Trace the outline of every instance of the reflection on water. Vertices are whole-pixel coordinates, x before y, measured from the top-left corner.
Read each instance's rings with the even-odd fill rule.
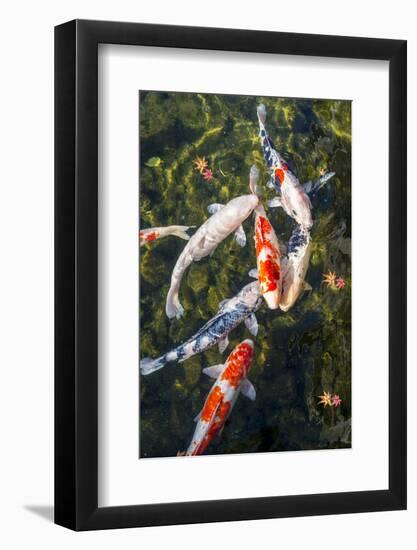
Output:
[[[236,196],[249,193],[248,176],[252,163],[260,169],[263,202],[275,195],[275,191],[267,188],[268,175],[259,141],[256,105],[263,101],[268,111],[267,128],[275,144],[301,182],[318,179],[321,170],[333,170],[337,174],[320,191],[313,202],[312,256],[306,279],[313,289],[304,293],[287,313],[271,311],[264,304],[257,314],[260,329],[255,342],[255,355],[249,377],[258,391],[254,403],[240,396],[220,438],[213,441],[205,454],[277,451],[351,447],[351,103],[346,101],[293,99],[180,93],[140,92],[140,228],[173,225],[199,225],[208,218],[207,205],[216,202],[225,203]],[[185,242],[175,237],[168,237],[141,247],[140,255],[140,356],[158,357],[192,335],[217,311],[219,302],[234,295],[251,280],[247,273],[256,263],[253,242],[253,220],[251,216],[243,225],[249,240],[242,250],[231,236],[220,244],[212,256],[192,265],[183,276],[180,293],[186,315],[180,320],[169,321],[165,314],[165,300],[172,270]],[[195,426],[193,420],[201,408],[214,381],[201,373],[202,368],[225,361],[215,347],[180,364],[172,364],[140,380],[140,457],[172,456],[187,448]],[[280,241],[286,244],[296,223],[279,208],[266,210]],[[229,335],[231,348],[250,335],[243,324]],[[345,281],[344,289],[323,283],[323,274],[334,272]],[[323,392],[339,395],[342,401],[339,406],[318,405]],[[200,174],[193,162],[198,157],[205,157],[211,174]]]

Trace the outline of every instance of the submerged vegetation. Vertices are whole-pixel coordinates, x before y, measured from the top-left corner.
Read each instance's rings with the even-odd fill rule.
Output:
[[[264,304],[258,312],[259,332],[255,340],[255,353],[249,377],[258,391],[254,403],[242,397],[238,400],[221,436],[212,443],[206,454],[277,451],[351,447],[351,104],[347,101],[154,92],[140,92],[140,228],[174,225],[200,225],[208,218],[207,206],[212,203],[225,203],[237,196],[249,193],[248,176],[252,163],[259,168],[263,203],[276,194],[267,187],[268,175],[259,140],[256,107],[262,101],[268,110],[268,129],[278,150],[301,182],[317,179],[323,171],[331,170],[337,173],[318,193],[313,202],[312,255],[306,278],[313,290],[304,293],[287,313],[269,310]],[[140,249],[140,356],[158,357],[191,336],[217,311],[219,302],[234,295],[251,280],[247,273],[256,263],[253,242],[253,216],[243,224],[248,239],[245,248],[239,247],[232,235],[220,244],[212,256],[190,266],[183,279],[179,296],[186,312],[182,319],[169,321],[165,313],[165,302],[172,270],[185,242],[174,237],[166,237]],[[140,457],[173,456],[187,447],[194,429],[193,418],[198,414],[213,383],[201,370],[205,367],[223,362],[233,347],[249,335],[244,323],[229,335],[230,347],[221,357],[217,346],[180,364],[173,363],[140,381]],[[268,216],[281,243],[286,244],[296,223],[281,209],[268,209]],[[318,396],[328,394],[337,398],[331,407],[319,406]]]

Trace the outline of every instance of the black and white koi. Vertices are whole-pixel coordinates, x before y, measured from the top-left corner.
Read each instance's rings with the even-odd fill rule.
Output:
[[[229,344],[228,334],[240,324],[244,322],[249,331],[256,337],[258,330],[258,325],[255,314],[262,304],[262,299],[259,282],[255,281],[244,286],[238,294],[232,298],[222,301],[219,305],[219,310],[216,315],[205,324],[196,334],[173,350],[156,359],[146,358],[140,360],[140,374],[147,375],[163,367],[170,362],[182,362],[196,354],[200,353],[217,344],[222,354]]]
[[[282,311],[288,311],[294,304],[304,290],[311,290],[311,286],[305,282],[305,278],[308,268],[311,254],[312,244],[310,233],[299,225],[293,232],[290,238],[287,249],[287,257],[283,260],[282,265],[283,275],[281,300],[279,306]]]
[[[334,172],[323,174],[316,182],[308,182],[304,185],[301,185],[298,179],[290,170],[287,164],[275,148],[273,141],[265,129],[266,109],[264,105],[260,104],[257,109],[258,120],[259,124],[261,143],[266,163],[271,172],[271,177],[269,186],[274,188],[278,195],[266,203],[271,207],[282,207],[287,214],[296,220],[298,224],[309,230],[313,225],[310,196],[318,191],[334,174]]]

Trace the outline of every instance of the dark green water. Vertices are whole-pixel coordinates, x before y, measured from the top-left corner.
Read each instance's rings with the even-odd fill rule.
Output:
[[[301,182],[318,179],[320,169],[336,171],[336,175],[318,194],[313,204],[312,255],[306,278],[314,290],[303,294],[288,313],[271,311],[264,304],[257,314],[260,327],[255,343],[255,354],[249,377],[258,391],[255,403],[240,395],[220,439],[213,440],[205,454],[258,452],[351,447],[351,103],[345,101],[152,92],[140,92],[140,228],[178,224],[199,226],[208,218],[207,206],[214,202],[224,203],[237,196],[249,193],[248,176],[251,165],[255,163],[261,171],[262,199],[272,198],[276,193],[266,187],[268,176],[258,136],[256,106],[263,101],[267,109],[266,127],[275,144]],[[184,275],[179,292],[186,315],[180,320],[169,321],[165,314],[165,302],[172,270],[185,242],[175,237],[168,237],[142,247],[140,253],[140,356],[158,357],[191,336],[217,311],[219,302],[236,294],[250,279],[247,273],[256,263],[253,241],[253,220],[252,216],[243,223],[248,239],[242,250],[231,236],[219,245],[213,256],[192,265]],[[215,347],[180,364],[171,363],[161,370],[140,379],[140,457],[174,456],[187,448],[195,427],[193,419],[201,409],[214,381],[200,372],[204,367],[223,362],[227,356]],[[266,209],[280,241],[287,243],[296,223],[280,209]],[[214,176],[210,182],[204,181],[192,162],[196,156],[205,157]],[[317,397],[324,391],[339,394],[343,403],[338,407],[322,407]],[[329,288],[321,279],[330,270],[347,281],[344,289]],[[231,344],[227,351],[250,335],[243,323],[229,335]]]

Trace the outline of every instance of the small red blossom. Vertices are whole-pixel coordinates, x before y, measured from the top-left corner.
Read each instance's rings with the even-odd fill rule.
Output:
[[[343,277],[338,277],[335,282],[336,287],[340,290],[344,288],[346,284],[346,283]]]
[[[213,178],[213,171],[208,168],[202,172],[202,176],[205,181],[211,181]]]
[[[337,394],[334,394],[331,399],[332,399],[332,405],[335,407],[337,407],[341,405],[342,401],[340,398],[341,397]]]

